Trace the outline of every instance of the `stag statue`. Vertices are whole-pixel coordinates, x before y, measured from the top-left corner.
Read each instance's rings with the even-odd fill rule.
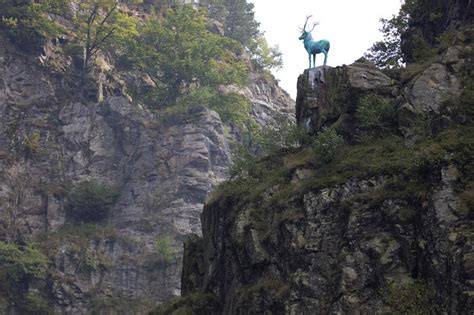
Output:
[[[324,65],[326,65],[327,59],[327,55],[330,48],[330,43],[328,40],[324,40],[314,41],[312,37],[311,33],[318,24],[319,23],[314,23],[311,30],[306,30],[307,23],[311,15],[306,18],[305,24],[302,30],[302,33],[298,40],[304,40],[304,46],[309,56],[309,68],[311,68],[311,56],[313,56],[313,66],[315,67],[316,54],[323,53],[325,56],[324,61]]]

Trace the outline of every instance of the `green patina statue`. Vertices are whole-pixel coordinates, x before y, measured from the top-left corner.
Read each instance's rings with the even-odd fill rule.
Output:
[[[324,65],[326,65],[327,59],[327,55],[330,48],[330,43],[328,40],[324,40],[314,41],[312,37],[311,33],[314,29],[318,23],[314,23],[312,29],[307,31],[306,29],[307,23],[311,15],[306,18],[305,24],[302,30],[302,33],[299,39],[304,41],[304,46],[308,53],[309,57],[309,68],[311,68],[311,56],[313,56],[313,67],[315,67],[316,54],[323,53],[325,56],[324,61]]]

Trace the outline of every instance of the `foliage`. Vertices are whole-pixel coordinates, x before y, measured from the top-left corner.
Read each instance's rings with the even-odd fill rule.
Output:
[[[396,312],[396,314],[421,314],[419,315],[428,314],[426,315],[438,313],[440,311],[436,308],[435,299],[435,290],[424,282],[420,280],[416,280],[416,281],[404,284],[391,283],[381,292],[385,303],[392,307]]]
[[[87,314],[148,314],[151,309],[156,305],[156,302],[143,298],[132,298],[123,294],[119,292],[112,292],[114,293],[106,296],[99,296],[93,299],[90,304]]]
[[[29,283],[35,280],[41,280],[45,279],[48,263],[46,257],[36,249],[31,246],[19,246],[15,244],[4,243],[0,241],[0,295],[12,304],[16,304],[25,311],[34,311],[39,314],[44,313],[45,301],[40,295],[33,293],[28,293]]]
[[[102,221],[107,218],[110,209],[115,202],[118,196],[118,191],[112,187],[92,179],[79,183],[77,187],[69,194],[69,205],[67,209],[69,218],[76,222],[84,222],[86,223]]]
[[[243,287],[239,289],[239,293],[238,295],[242,302],[247,302],[244,304],[253,304],[253,302],[260,299],[257,297],[267,296],[271,296],[273,304],[281,303],[288,299],[288,297],[290,290],[290,285],[272,275],[266,275],[256,280],[254,284]]]
[[[212,109],[219,113],[220,118],[225,124],[239,126],[243,124],[248,118],[250,110],[250,104],[246,98],[236,93],[231,92],[225,93],[211,87],[203,87],[191,90],[188,94],[178,97],[176,101],[176,105],[169,109],[168,112],[180,113],[189,111],[199,107],[204,107]]]
[[[131,46],[128,55],[132,67],[147,75],[154,87],[142,96],[135,94],[149,105],[159,109],[173,106],[188,107],[196,105],[219,108],[216,104],[228,96],[218,88],[222,85],[236,84],[241,85],[245,83],[247,75],[247,68],[243,62],[238,60],[238,56],[242,51],[241,46],[235,40],[208,32],[208,21],[203,10],[194,10],[191,6],[179,6],[172,9],[167,9],[160,15],[154,15],[148,19],[140,30],[140,37],[136,44]]]
[[[314,141],[313,146],[317,153],[321,162],[327,164],[335,157],[337,148],[343,144],[344,142],[343,138],[338,134],[334,128],[330,128],[324,127],[317,135]]]
[[[67,2],[63,0],[47,0],[43,1],[31,0],[0,0],[0,31],[5,31],[11,41],[27,51],[35,51],[44,44],[47,38],[58,35],[63,29],[49,17],[48,14],[61,14],[67,10]]]
[[[181,297],[176,297],[164,304],[159,306],[157,309],[149,314],[156,315],[166,315],[171,314],[175,315],[208,314],[212,314],[214,310],[221,308],[215,295],[211,293],[194,292]]]
[[[273,47],[269,47],[269,46],[266,40],[262,35],[258,35],[253,38],[249,45],[249,49],[252,54],[252,58],[251,60],[253,65],[257,70],[272,69],[280,69],[283,65],[282,54],[278,46]]]
[[[258,160],[258,157],[252,153],[250,149],[244,145],[240,143],[234,143],[232,150],[232,163],[230,167],[229,172],[231,178],[242,177],[248,176],[256,165]]]
[[[356,117],[360,122],[360,126],[367,129],[372,129],[386,131],[392,125],[396,118],[396,112],[395,107],[390,101],[379,96],[374,94],[369,94],[359,99],[357,106]]]
[[[247,176],[259,159],[263,156],[268,156],[274,154],[283,149],[295,148],[305,142],[311,141],[309,135],[305,129],[300,127],[283,115],[276,114],[273,121],[269,122],[267,126],[262,128],[258,126],[252,121],[247,121],[241,134],[240,143],[234,143],[232,149],[232,165],[230,169],[230,174],[232,178],[240,176]]]
[[[152,271],[157,271],[155,270],[160,266],[166,267],[173,262],[176,257],[176,250],[174,246],[174,241],[172,237],[168,236],[159,236],[155,239],[153,251],[147,256],[145,262],[145,266]]]
[[[37,152],[40,146],[41,138],[40,134],[37,132],[36,132],[25,138],[24,143],[24,144],[26,148],[29,153],[33,154]]]
[[[155,251],[160,255],[162,259],[165,264],[172,262],[176,253],[176,252],[173,246],[173,239],[169,236],[165,236],[163,237],[158,237],[155,241]]]
[[[246,0],[222,0],[225,7],[228,13],[224,21],[224,34],[229,37],[236,40],[242,44],[242,45],[247,47],[250,43],[259,33],[258,26],[259,28],[259,23],[255,21],[254,12],[254,5]]]
[[[112,265],[112,262],[105,251],[107,250],[107,246],[99,246],[100,244],[113,243],[117,243],[123,248],[129,248],[137,245],[134,241],[123,235],[120,235],[114,227],[110,225],[98,224],[76,224],[65,224],[55,231],[42,234],[37,238],[39,249],[53,260],[58,255],[60,250],[65,250],[77,271],[88,273],[92,271],[106,269]]]
[[[394,15],[391,19],[381,19],[382,27],[380,30],[383,35],[383,40],[375,43],[369,50],[364,57],[371,61],[380,68],[399,68],[405,60],[401,48],[401,36],[408,30],[409,14],[418,0],[406,0],[402,6],[397,16]]]
[[[399,183],[389,183],[380,193],[377,200],[386,196],[417,201],[417,198],[422,197],[427,188],[425,184],[434,171],[446,165],[454,164],[459,171],[461,180],[459,185],[468,190],[470,182],[474,180],[474,163],[472,157],[474,153],[474,139],[470,136],[474,131],[474,127],[471,125],[445,130],[432,139],[424,139],[411,148],[405,147],[405,140],[399,137],[391,136],[382,139],[376,138],[368,142],[350,145],[341,145],[329,163],[321,163],[321,159],[316,151],[312,148],[304,147],[257,160],[254,164],[251,172],[244,176],[239,176],[231,181],[222,184],[212,193],[209,203],[225,200],[230,197],[235,204],[254,202],[259,203],[257,208],[261,209],[265,207],[261,203],[263,194],[271,188],[272,195],[268,202],[273,209],[276,203],[286,202],[299,195],[311,190],[315,190],[342,184],[353,178],[365,179],[380,176],[397,176]],[[297,169],[305,169],[309,172],[297,183],[290,183]]]
[[[50,307],[49,306],[48,300],[44,297],[38,292],[28,292],[25,296],[25,303],[23,307],[27,314],[49,314]]]
[[[25,279],[43,279],[46,273],[46,269],[48,261],[40,252],[31,246],[21,247],[14,244],[5,243],[0,241],[0,262],[1,266],[0,271],[0,277],[3,279],[1,284],[6,284],[24,280]]]
[[[98,53],[105,48],[121,49],[123,50],[125,46],[131,38],[138,36],[137,27],[137,20],[124,13],[119,10],[120,1],[116,0],[93,0],[91,1],[85,1],[80,3],[77,14],[73,21],[75,29],[75,38],[74,45],[77,45],[83,49],[83,59],[81,84],[85,83],[86,76],[93,68]]]

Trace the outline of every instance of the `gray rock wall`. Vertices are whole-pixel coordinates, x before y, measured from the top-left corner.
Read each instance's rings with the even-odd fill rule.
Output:
[[[180,293],[182,242],[190,233],[201,233],[200,214],[207,195],[216,184],[224,180],[230,162],[229,140],[218,114],[205,108],[197,109],[185,115],[159,116],[131,102],[125,97],[106,94],[104,102],[96,103],[85,101],[77,95],[72,78],[62,71],[41,66],[37,59],[19,53],[0,37],[0,239],[12,241],[38,241],[52,262],[48,283],[51,306],[59,313],[82,314],[87,311],[113,310],[136,314],[145,313],[150,307]],[[108,219],[99,225],[78,225],[67,219],[68,194],[79,182],[91,179],[115,187],[120,194]],[[262,124],[273,111],[284,111],[292,107],[292,99],[273,82],[262,80],[255,79],[243,93],[253,104],[266,107],[265,113],[259,116]]]

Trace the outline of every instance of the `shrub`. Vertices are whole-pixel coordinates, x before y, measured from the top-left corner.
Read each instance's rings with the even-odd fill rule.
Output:
[[[118,197],[118,193],[116,189],[110,186],[100,183],[95,180],[88,180],[80,183],[69,195],[69,200],[68,215],[71,220],[78,222],[83,222],[88,223],[102,221],[107,218],[110,209],[113,205]]]
[[[329,163],[334,157],[336,153],[337,148],[343,144],[344,142],[343,138],[337,134],[336,130],[333,128],[324,127],[321,132],[319,132],[314,141],[313,146],[319,156],[321,162],[325,164]]]
[[[36,132],[25,138],[24,143],[25,147],[28,152],[32,154],[37,153],[40,147],[41,141],[41,137],[39,133]]]
[[[27,313],[28,314],[49,314],[49,307],[48,300],[43,297],[39,292],[28,292],[25,296],[25,302],[24,309]]]
[[[234,143],[232,150],[232,158],[233,162],[230,171],[231,178],[250,175],[248,173],[256,166],[258,159],[264,156],[277,155],[279,150],[294,148],[298,147],[304,143],[310,142],[310,136],[305,128],[300,127],[283,115],[274,115],[274,121],[270,123],[266,127],[262,128],[256,125],[253,121],[247,122],[245,130],[241,132],[241,143]]]
[[[173,246],[174,240],[169,236],[158,236],[155,240],[153,251],[146,257],[145,264],[146,268],[150,271],[156,271],[160,267],[167,267],[176,257],[176,250]]]
[[[67,2],[63,0],[52,0],[44,1],[22,0],[24,1],[14,0],[8,1],[4,0],[0,0],[0,32],[4,32],[13,43],[19,46],[25,51],[37,51],[45,42],[48,37],[57,35],[63,32],[62,28],[47,15],[52,14],[64,14],[68,9]]]
[[[401,284],[390,283],[382,292],[383,301],[390,306],[400,314],[434,314],[439,313],[440,310],[435,307],[435,290],[424,282],[420,280],[417,280],[411,283]]]
[[[362,128],[383,130],[387,130],[393,123],[396,117],[396,113],[395,108],[390,101],[377,95],[371,94],[360,98],[357,105],[356,117],[357,117]]]
[[[169,236],[165,236],[163,237],[158,237],[155,241],[155,250],[161,257],[164,263],[170,263],[173,259],[175,255],[176,251],[173,247],[173,239]]]
[[[27,293],[30,281],[39,280],[43,280],[46,276],[48,261],[44,255],[36,249],[30,246],[19,246],[15,244],[5,243],[0,241],[0,295],[3,299],[3,303],[0,299],[0,309],[9,307],[6,305],[18,305],[24,311],[35,310],[34,314],[43,314],[45,301],[39,294]],[[33,315],[33,312],[28,313]]]

